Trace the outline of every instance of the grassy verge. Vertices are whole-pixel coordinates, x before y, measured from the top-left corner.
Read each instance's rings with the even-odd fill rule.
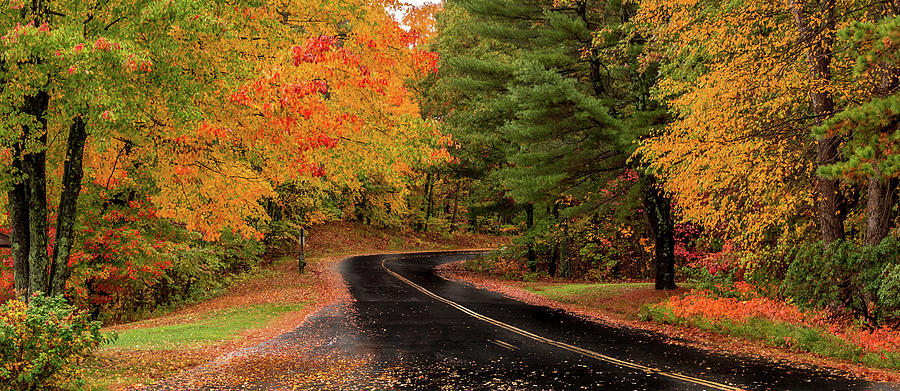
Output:
[[[859,364],[870,367],[895,370],[900,369],[900,355],[887,352],[871,352],[847,342],[823,329],[756,317],[740,322],[724,319],[715,319],[699,316],[685,318],[677,315],[669,309],[662,306],[646,305],[640,309],[639,316],[642,320],[675,325],[693,327],[703,330],[749,340],[762,342],[769,345],[800,353],[809,353]]]
[[[282,326],[293,327],[321,293],[318,289],[325,285],[320,279],[321,273],[297,273],[293,259],[282,259],[242,279],[225,292],[202,302],[195,303],[166,314],[134,323],[107,328],[118,335],[116,341],[101,348],[94,359],[85,365],[89,390],[115,390],[143,384],[149,384],[202,364],[219,355],[260,342],[280,333]],[[326,267],[321,259],[311,259],[308,267],[318,269]]]
[[[263,327],[284,314],[302,310],[308,303],[298,304],[262,304],[231,308],[205,314],[200,318],[175,324],[143,328],[139,327],[120,331],[115,342],[104,347],[93,362],[88,365],[89,389],[104,390],[127,384],[145,384],[174,373],[184,368],[196,365],[207,359],[205,347],[239,338],[243,332]]]
[[[309,303],[299,304],[263,304],[232,308],[208,314],[202,319],[196,321],[156,327],[127,329],[119,332],[117,340],[105,349],[174,349],[194,346],[206,343],[219,342],[237,338],[242,331],[258,328],[264,326],[274,319],[288,312],[299,311]]]
[[[685,292],[688,288],[683,286],[676,292],[671,292],[656,291],[652,283],[570,283],[548,282],[518,282],[521,288],[550,300],[568,304],[598,312],[610,317],[628,320],[637,320],[640,308],[645,305],[659,303],[673,295]]]

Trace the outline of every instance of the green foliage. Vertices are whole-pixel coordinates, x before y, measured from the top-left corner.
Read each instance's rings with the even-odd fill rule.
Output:
[[[891,85],[882,80],[893,72],[896,84],[897,65],[899,60],[897,46],[900,39],[900,16],[891,16],[875,21],[857,21],[840,31],[837,36],[857,53],[853,76],[861,81],[866,88],[874,91],[874,96],[864,100],[852,103],[819,126],[813,128],[813,134],[820,138],[833,133],[848,135],[849,140],[844,146],[845,152],[843,160],[820,168],[819,173],[830,178],[852,177],[860,174],[887,177],[897,177],[900,173],[900,156],[896,152],[896,146],[900,138],[900,130],[896,125],[900,115],[900,95],[895,88],[885,87]]]
[[[102,344],[114,340],[114,336],[101,334],[99,322],[89,320],[87,314],[77,311],[61,297],[45,297],[39,294],[32,297],[28,305],[18,300],[11,300],[0,306],[0,390],[34,390],[55,389],[83,384],[84,380],[78,365],[88,357]]]
[[[895,316],[900,311],[898,296],[898,259],[900,259],[900,240],[893,236],[888,236],[877,246],[861,246],[849,241],[839,241],[826,245],[820,242],[805,246],[799,246],[793,256],[782,286],[782,292],[800,305],[816,308],[826,308],[854,315],[870,322],[879,322]]]

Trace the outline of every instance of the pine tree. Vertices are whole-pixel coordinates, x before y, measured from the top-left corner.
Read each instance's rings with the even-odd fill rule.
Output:
[[[646,172],[634,183],[625,179],[630,172],[644,172],[629,160],[637,141],[664,120],[664,111],[649,100],[649,89],[655,78],[655,67],[639,67],[637,59],[642,39],[630,31],[626,21],[634,11],[632,4],[568,1],[466,0],[447,4],[465,9],[480,50],[441,54],[455,56],[446,61],[456,76],[451,83],[462,91],[467,113],[452,123],[486,139],[492,139],[506,161],[492,171],[517,203],[527,205],[554,205],[560,198],[571,197],[579,201],[565,213],[569,215],[589,213],[612,206],[624,214],[638,210],[640,201],[656,243],[657,289],[674,289],[674,256],[673,223],[670,201],[657,189],[654,178]],[[443,36],[444,40],[453,40],[459,37]]]

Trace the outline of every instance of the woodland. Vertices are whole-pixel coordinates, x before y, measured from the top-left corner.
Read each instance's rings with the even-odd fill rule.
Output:
[[[651,281],[659,291],[690,283],[704,296],[672,303],[667,316],[707,311],[721,316],[747,302],[777,302],[818,320],[854,325],[853,341],[894,341],[888,352],[900,348],[900,235],[897,192],[900,175],[900,4],[897,0],[633,0],[452,0],[415,7],[393,0],[11,0],[0,6],[0,232],[10,236],[11,248],[0,253],[0,352],[21,352],[70,341],[53,359],[0,359],[0,379],[10,375],[22,382],[57,371],[105,342],[99,325],[125,322],[226,288],[232,277],[292,251],[299,229],[347,219],[399,230],[493,233],[514,239],[478,263],[479,270],[506,278],[593,281]],[[40,324],[25,347],[15,325]]]

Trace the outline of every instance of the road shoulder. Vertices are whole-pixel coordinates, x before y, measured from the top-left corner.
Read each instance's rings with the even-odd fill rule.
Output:
[[[522,282],[506,280],[469,271],[464,269],[461,262],[440,265],[435,272],[443,278],[471,285],[483,289],[499,293],[510,298],[530,304],[560,309],[592,321],[618,326],[653,332],[663,335],[670,343],[688,346],[708,351],[749,356],[804,367],[820,367],[836,373],[843,374],[872,381],[900,383],[900,373],[886,370],[870,368],[810,354],[802,354],[765,345],[760,342],[750,341],[688,327],[645,322],[632,317],[630,313],[636,313],[637,309],[610,308],[604,305],[576,304],[553,300],[526,289],[527,284]],[[639,299],[631,302],[636,306],[646,302]]]

